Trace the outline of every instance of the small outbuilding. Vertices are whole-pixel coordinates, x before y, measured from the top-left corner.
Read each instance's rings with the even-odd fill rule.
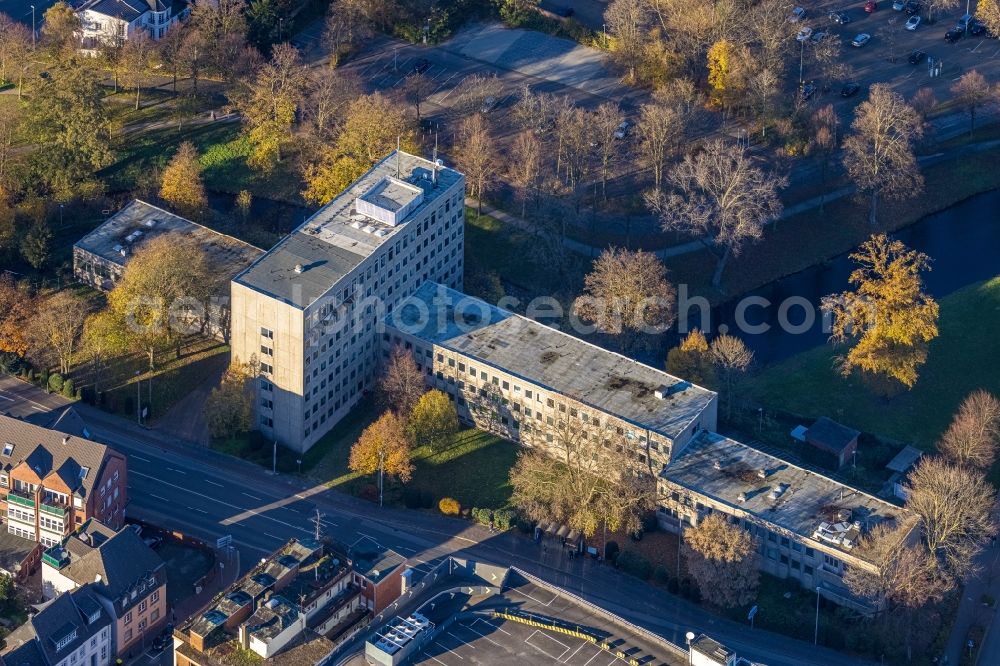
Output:
[[[860,432],[836,422],[826,417],[819,417],[805,433],[805,440],[806,446],[803,454],[805,458],[828,469],[839,470],[850,460],[857,450],[858,439]]]

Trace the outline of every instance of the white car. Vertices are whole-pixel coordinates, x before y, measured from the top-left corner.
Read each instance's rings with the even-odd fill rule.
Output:
[[[614,138],[620,140],[625,138],[628,134],[632,126],[631,122],[626,120],[619,124],[614,133]]]
[[[797,23],[804,18],[805,12],[804,8],[800,7],[795,7],[792,11],[788,19],[788,21],[792,23]]]
[[[810,38],[813,33],[813,29],[808,27],[804,27],[797,33],[796,40],[800,42],[804,42]]]
[[[905,25],[905,29],[909,31],[915,31],[921,23],[921,17],[917,15],[913,15],[906,21]]]
[[[852,41],[852,46],[857,47],[862,47],[868,43],[871,39],[871,35],[867,33],[859,33]]]
[[[903,11],[907,0],[894,0],[891,8],[895,11]]]

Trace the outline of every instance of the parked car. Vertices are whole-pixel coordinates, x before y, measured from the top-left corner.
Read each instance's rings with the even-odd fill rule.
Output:
[[[425,58],[420,58],[416,60],[413,66],[413,72],[419,74],[423,73],[431,67],[431,63]]]
[[[966,31],[969,27],[973,21],[973,16],[970,14],[965,14],[956,22],[956,28]]]
[[[968,31],[971,35],[976,36],[980,36],[986,32],[986,26],[978,20],[973,20],[969,25]]]
[[[847,98],[852,96],[857,93],[860,89],[860,84],[853,82],[849,82],[842,87],[841,94],[842,97]]]
[[[627,120],[620,122],[614,133],[614,139],[624,139],[629,133],[632,126],[631,122]]]
[[[903,11],[905,7],[906,0],[894,0],[891,8],[895,11]]]
[[[964,34],[964,30],[956,27],[951,29],[947,31],[944,37],[945,41],[950,43],[954,43],[958,41],[962,36]]]
[[[919,15],[915,15],[908,18],[905,24],[905,29],[909,31],[915,31],[920,24],[922,19]]]
[[[859,33],[852,41],[852,46],[857,47],[862,47],[868,43],[871,39],[871,35],[867,33]]]
[[[797,33],[796,40],[800,42],[804,42],[812,36],[813,32],[812,28],[808,27],[804,27]]]
[[[481,113],[487,114],[494,109],[498,105],[498,101],[494,96],[490,96],[485,99],[481,108]]]
[[[170,632],[164,631],[155,638],[153,642],[153,646],[154,650],[160,651],[168,647],[172,641],[172,633]]]
[[[803,101],[808,101],[814,96],[817,91],[817,87],[815,81],[809,81],[803,85],[802,92],[802,97]]]
[[[825,31],[819,30],[813,33],[810,39],[814,43],[819,43],[829,34]]]
[[[788,21],[792,23],[796,23],[800,21],[804,18],[805,14],[804,8],[800,7],[795,7],[791,12]]]
[[[828,18],[837,24],[842,25],[852,22],[850,16],[845,12],[842,11],[838,12],[834,11],[829,13]]]
[[[917,14],[920,10],[920,3],[916,0],[909,0],[906,4],[904,8],[904,12],[909,15]]]
[[[868,0],[864,6],[864,11],[869,14],[874,13],[878,8],[876,0]]]
[[[908,60],[911,65],[916,65],[922,62],[926,58],[926,53],[920,50],[914,49],[909,55]]]

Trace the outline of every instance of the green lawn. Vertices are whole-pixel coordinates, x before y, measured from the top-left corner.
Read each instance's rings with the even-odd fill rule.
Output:
[[[929,450],[946,427],[957,406],[970,391],[980,387],[1000,395],[1000,367],[995,354],[997,347],[995,332],[1000,326],[1000,276],[987,281],[971,285],[942,299],[939,324],[940,336],[931,343],[928,360],[915,387],[911,390],[887,400],[874,396],[858,377],[843,378],[833,368],[833,350],[828,346],[819,347],[772,366],[745,383],[746,394],[765,406],[787,410],[808,417],[827,415],[854,427]]]

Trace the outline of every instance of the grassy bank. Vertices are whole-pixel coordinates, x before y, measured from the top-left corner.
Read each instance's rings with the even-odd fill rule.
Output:
[[[715,259],[707,250],[670,258],[666,261],[672,282],[689,284],[691,293],[703,295],[715,302],[723,301],[851,250],[876,231],[894,231],[976,194],[1000,188],[1000,148],[972,154],[930,166],[923,170],[926,188],[918,197],[902,202],[884,202],[881,207],[879,228],[874,230],[867,222],[867,203],[850,196],[829,203],[822,214],[816,208],[770,226],[761,240],[730,261],[725,273],[721,292],[710,285]]]
[[[928,361],[915,388],[887,401],[874,395],[857,376],[841,377],[833,367],[834,350],[828,346],[819,347],[772,366],[747,382],[744,390],[748,396],[762,404],[808,416],[827,415],[858,428],[929,450],[946,427],[959,403],[972,389],[983,388],[1000,395],[1000,375],[993,351],[996,347],[995,332],[1000,325],[1000,276],[959,290],[940,301],[939,337],[931,343]]]

